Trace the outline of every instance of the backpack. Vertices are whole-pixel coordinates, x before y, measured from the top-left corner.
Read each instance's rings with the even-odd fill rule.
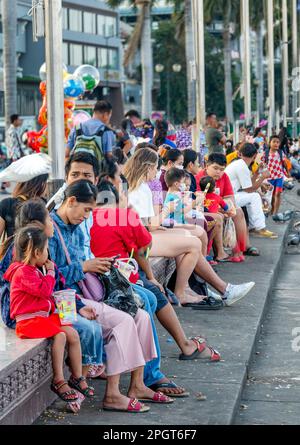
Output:
[[[1,316],[4,323],[8,328],[15,329],[16,324],[15,320],[12,320],[10,316],[10,283],[4,280],[3,276],[6,271],[10,265],[12,260],[13,244],[12,244],[7,251],[4,257],[0,263],[0,298]]]
[[[108,128],[109,127],[103,126],[95,135],[89,136],[84,135],[81,124],[76,127],[76,138],[75,145],[71,152],[71,155],[78,152],[85,152],[90,154],[96,157],[101,166],[105,158],[103,148],[103,143],[102,139],[104,132],[109,131],[113,131]]]

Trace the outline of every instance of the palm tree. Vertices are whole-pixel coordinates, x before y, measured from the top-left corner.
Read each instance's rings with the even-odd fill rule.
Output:
[[[3,56],[4,78],[4,90],[5,112],[5,120],[6,130],[10,124],[10,115],[11,115],[17,112],[17,80],[16,73],[17,69],[16,58],[16,46],[17,24],[17,9],[16,0],[10,0],[8,1],[2,1],[2,14],[3,36]]]
[[[140,43],[141,49],[142,81],[142,113],[143,117],[149,117],[152,111],[152,95],[153,73],[153,61],[151,37],[151,7],[155,0],[130,0],[131,7],[137,7],[139,11],[138,19],[133,33],[130,39],[129,44],[124,56],[124,66],[127,66],[136,52]],[[106,0],[106,2],[110,7],[115,8],[120,7],[124,2],[124,0]]]
[[[219,13],[223,18],[223,34],[224,56],[224,63],[225,85],[224,84],[226,115],[228,121],[232,123],[234,121],[233,104],[232,70],[231,43],[231,22],[238,22],[237,18],[239,13],[239,0],[205,0],[204,6],[205,14],[205,19],[207,23],[211,23]]]

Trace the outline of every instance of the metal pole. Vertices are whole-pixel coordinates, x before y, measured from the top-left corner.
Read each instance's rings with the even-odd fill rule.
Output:
[[[63,77],[62,40],[62,0],[45,0],[45,41],[46,55],[47,77],[47,104],[48,126],[48,146],[49,154],[52,159],[52,177],[55,188],[64,177],[65,153],[64,128],[64,105],[63,82]]]
[[[297,34],[298,34],[297,11],[297,0],[292,0],[292,49],[293,69],[297,70],[298,64],[298,45],[297,41],[298,37]],[[297,116],[296,111],[298,107],[297,108],[297,103],[298,95],[296,90],[294,90],[293,93],[292,107],[293,125],[293,137],[296,138],[297,134]]]
[[[193,0],[192,6],[193,26],[195,49],[195,56],[197,77],[196,82],[196,115],[197,121],[193,141],[193,146],[196,151],[200,151],[200,129],[205,127],[206,111],[205,88],[205,61],[204,38],[204,23],[203,0]]]
[[[288,83],[289,71],[288,43],[288,19],[287,0],[282,0],[282,33],[283,37],[282,46],[282,57],[283,83],[283,124],[285,128],[287,125],[287,118],[289,114],[289,87]]]
[[[245,113],[246,125],[249,125],[251,122],[251,71],[250,38],[250,28],[249,5],[249,0],[242,0],[241,4],[242,12],[241,16],[242,16],[243,42],[244,49],[243,66],[243,71],[244,93],[245,97],[244,99],[245,109]]]
[[[170,122],[171,121],[170,110],[170,72],[167,70],[167,102],[167,118]]]
[[[272,128],[274,127],[275,117],[275,82],[274,59],[274,34],[273,11],[273,0],[267,0],[267,18],[268,40],[268,83],[269,105],[269,121],[268,136],[271,136]]]

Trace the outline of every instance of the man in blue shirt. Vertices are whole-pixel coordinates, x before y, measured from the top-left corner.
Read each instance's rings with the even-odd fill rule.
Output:
[[[300,180],[300,170],[299,155],[299,151],[297,151],[293,153],[290,159],[292,165],[291,176],[297,179],[298,180]]]
[[[93,112],[93,117],[87,121],[81,124],[82,131],[83,135],[88,136],[94,136],[102,129],[109,127],[110,121],[112,114],[112,107],[110,103],[106,101],[102,100],[97,102],[96,103]],[[113,148],[116,144],[116,139],[115,134],[112,130],[108,130],[103,133],[102,140],[103,152],[107,157],[111,157]],[[73,128],[69,136],[67,146],[67,150],[66,157],[69,157],[71,152],[75,145],[76,139],[76,128]]]

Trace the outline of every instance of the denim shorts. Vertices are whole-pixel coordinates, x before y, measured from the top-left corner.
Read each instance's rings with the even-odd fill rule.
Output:
[[[159,288],[152,283],[146,278],[146,274],[141,270],[139,270],[139,275],[144,285],[145,289],[146,289],[150,291],[155,295],[157,300],[157,304],[156,313],[158,312],[166,306],[169,302],[165,295],[161,292]]]

